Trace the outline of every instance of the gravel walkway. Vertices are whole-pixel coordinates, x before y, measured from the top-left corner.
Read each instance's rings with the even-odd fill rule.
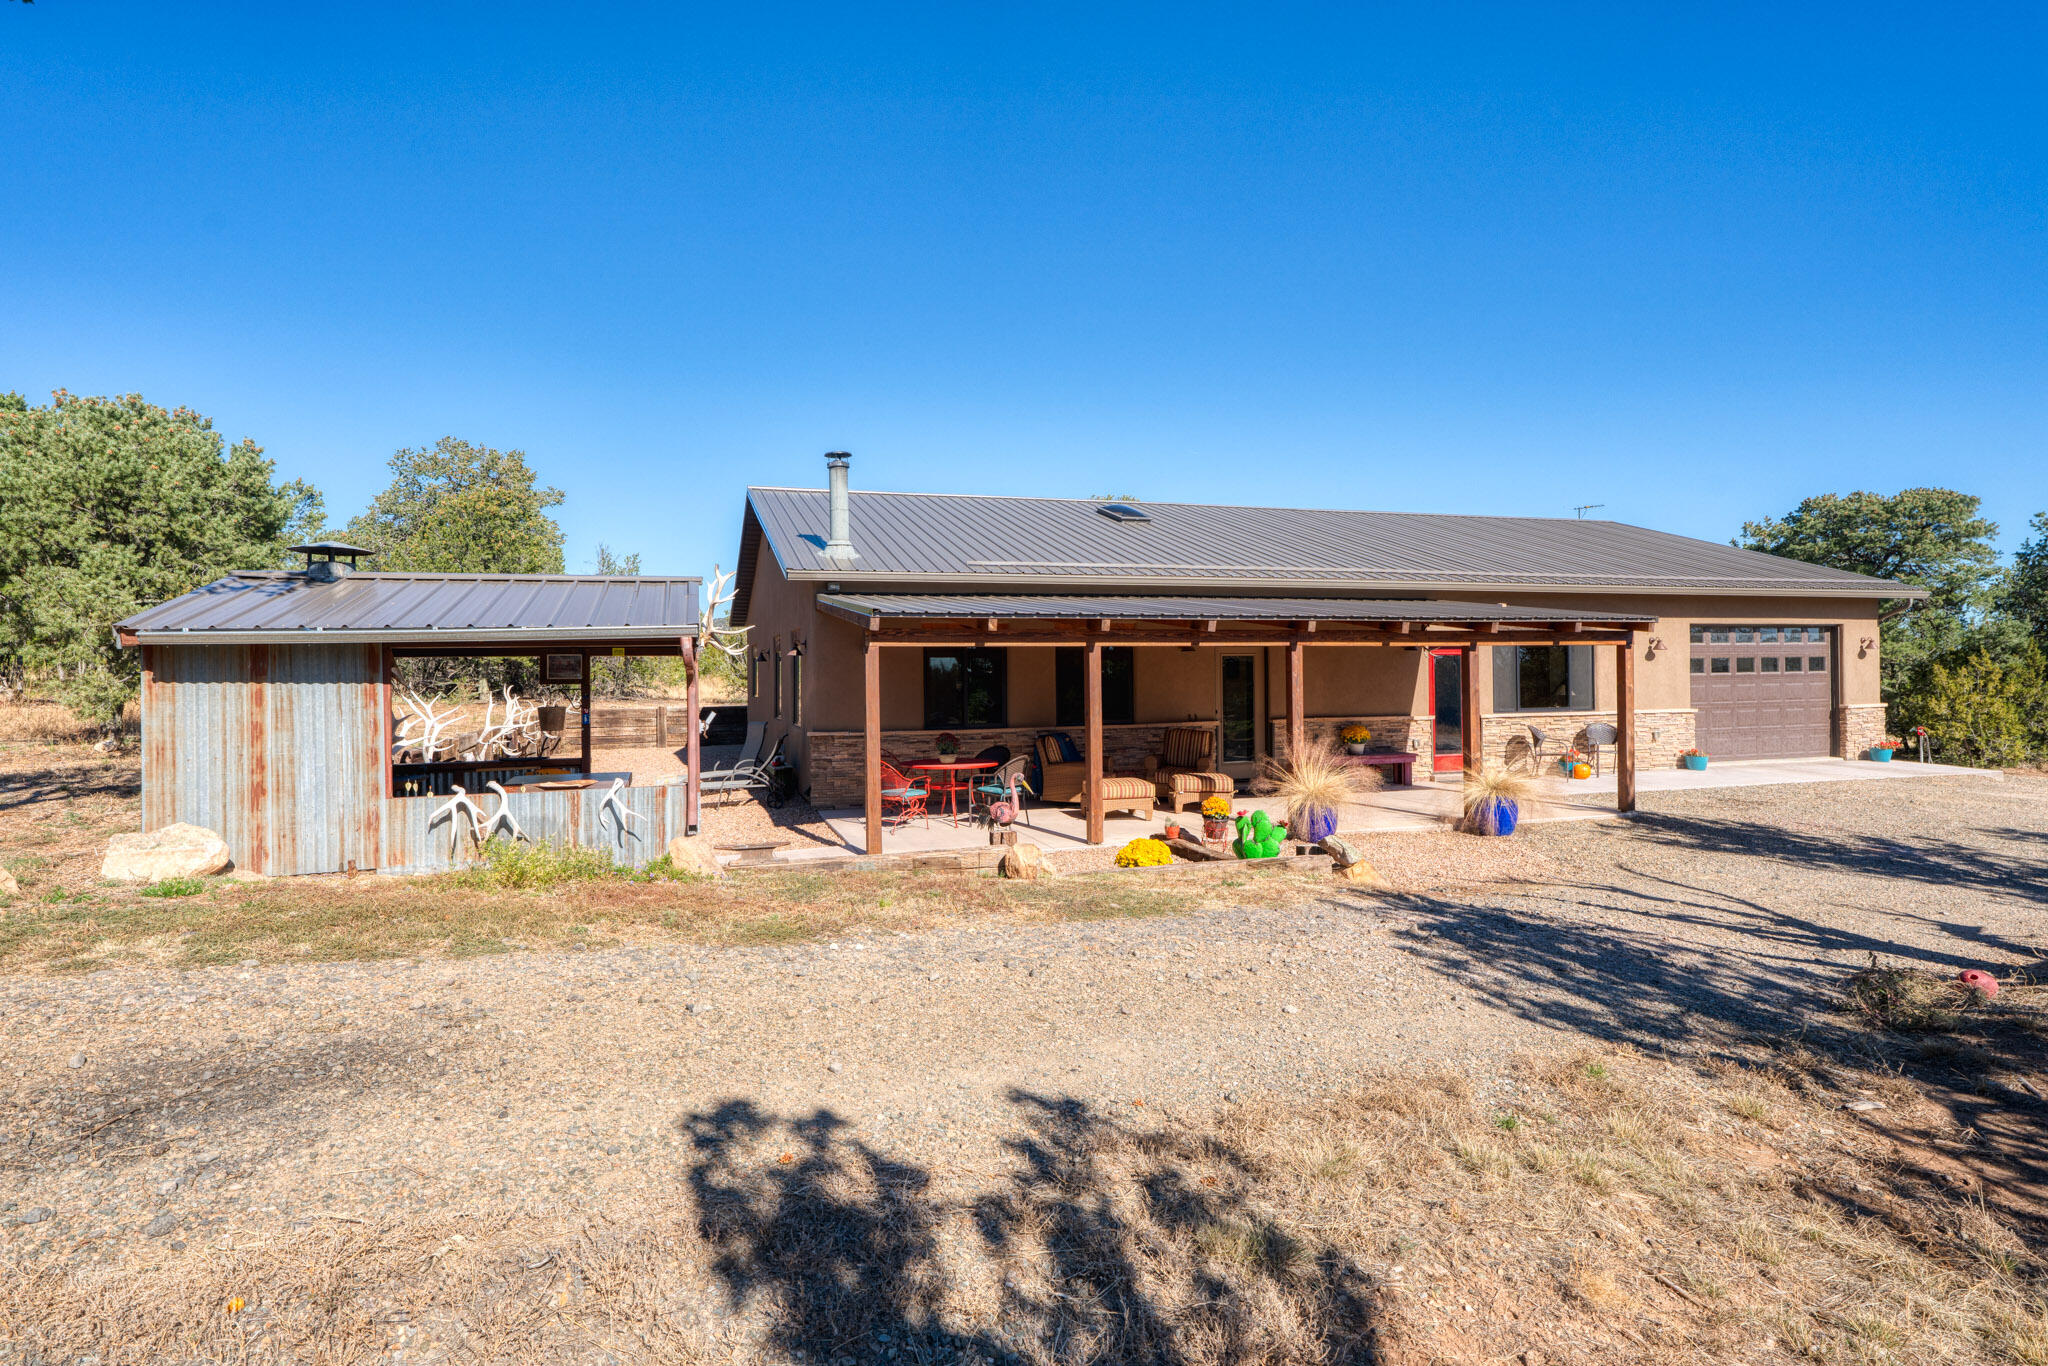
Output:
[[[996,927],[768,949],[646,949],[262,969],[110,970],[79,978],[13,978],[0,985],[0,1024],[11,1044],[0,1082],[0,1247],[11,1257],[127,1261],[308,1224],[491,1203],[531,1209],[592,1207],[672,1191],[686,1157],[688,1121],[735,1100],[785,1118],[828,1113],[867,1143],[945,1172],[1001,1171],[1021,1092],[1084,1099],[1135,1116],[1200,1112],[1251,1095],[1341,1089],[1377,1067],[1443,1066],[1501,1088],[1511,1054],[1598,1037],[1685,1048],[1720,1029],[1786,1022],[1815,1004],[1813,993],[1873,952],[1942,967],[2031,965],[2048,935],[2048,781],[2013,779],[1749,789],[1651,799],[1638,821],[1537,826],[1525,835],[1537,867],[1570,880],[1381,898],[1339,892],[1288,911],[1223,911],[1165,919]]]

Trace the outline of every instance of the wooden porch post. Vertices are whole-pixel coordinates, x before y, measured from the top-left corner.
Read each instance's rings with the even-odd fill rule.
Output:
[[[1084,658],[1085,695],[1085,787],[1087,843],[1098,846],[1104,839],[1104,806],[1102,790],[1103,758],[1103,732],[1101,670],[1101,642],[1091,637],[1086,643]]]
[[[685,752],[686,780],[685,818],[685,834],[694,834],[699,830],[701,810],[700,672],[697,639],[687,636],[682,638],[681,645],[686,672],[686,716],[687,734]]]
[[[1483,726],[1478,675],[1480,646],[1468,646],[1463,649],[1461,660],[1462,764],[1467,772],[1476,772],[1483,766]]]
[[[580,701],[580,724],[581,752],[579,762],[580,771],[587,776],[593,771],[593,761],[591,739],[591,657],[588,650],[581,652]]]
[[[864,758],[865,853],[871,857],[881,853],[882,836],[880,688],[880,644],[870,635],[865,639],[863,664],[864,738],[863,752]]]
[[[1288,763],[1296,762],[1305,750],[1305,701],[1303,643],[1295,638],[1287,645],[1287,725]]]
[[[1624,814],[1636,810],[1636,778],[1637,762],[1635,732],[1635,664],[1633,641],[1617,646],[1617,741],[1616,750],[1617,780],[1617,809]]]

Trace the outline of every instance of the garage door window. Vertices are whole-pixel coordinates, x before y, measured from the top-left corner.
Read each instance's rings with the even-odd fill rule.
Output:
[[[1715,674],[1726,674],[1730,672],[1730,660],[1725,657],[1716,657],[1709,660],[1709,672]]]

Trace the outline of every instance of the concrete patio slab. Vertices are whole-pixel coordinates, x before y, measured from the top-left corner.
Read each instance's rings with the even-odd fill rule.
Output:
[[[1877,763],[1865,760],[1806,759],[1713,763],[1706,771],[1658,770],[1638,773],[1639,793],[1820,782],[1892,781],[1946,776],[2000,776],[1994,771],[1912,762]],[[1456,822],[1461,812],[1459,776],[1452,772],[1433,782],[1380,788],[1362,802],[1346,805],[1339,817],[1339,832],[1365,833],[1443,829]],[[1615,818],[1615,777],[1611,773],[1581,781],[1548,776],[1538,779],[1539,795],[1523,814],[1524,823]],[[961,850],[988,844],[986,828],[962,820],[957,826],[943,816],[886,830],[883,849],[891,854]],[[1033,805],[1018,834],[1048,850],[1087,848],[1085,821],[1078,807]],[[783,852],[784,862],[866,852],[864,816],[858,808],[835,808],[820,813],[839,844]],[[1105,844],[1114,846],[1144,835],[1158,835],[1166,823],[1165,812],[1156,812],[1147,819],[1113,812],[1105,820]],[[1233,799],[1237,810],[1263,809],[1279,815],[1278,801],[1242,794]],[[1182,821],[1199,819],[1185,812]]]

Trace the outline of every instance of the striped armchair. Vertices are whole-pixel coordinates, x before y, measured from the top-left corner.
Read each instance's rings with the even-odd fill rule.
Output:
[[[1197,808],[1202,800],[1211,795],[1229,796],[1235,789],[1235,780],[1228,774],[1213,770],[1215,731],[1199,727],[1173,727],[1163,732],[1161,753],[1145,760],[1146,776],[1156,784],[1158,801],[1177,813],[1184,805]]]

